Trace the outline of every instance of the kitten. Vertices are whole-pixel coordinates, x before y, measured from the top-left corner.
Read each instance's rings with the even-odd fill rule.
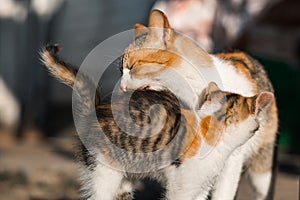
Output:
[[[238,148],[255,135],[261,124],[260,117],[261,113],[266,110],[273,101],[272,93],[267,92],[251,97],[247,97],[227,92],[222,92],[215,83],[210,83],[201,96],[201,110],[189,110],[181,108],[176,96],[169,91],[137,90],[130,96],[129,106],[130,120],[125,115],[128,109],[128,105],[124,103],[124,99],[129,98],[125,95],[120,95],[114,104],[105,104],[97,100],[99,92],[95,93],[96,99],[95,103],[90,99],[86,99],[86,95],[91,89],[93,83],[86,76],[76,77],[77,71],[74,67],[62,61],[55,53],[59,50],[59,46],[48,46],[41,54],[44,63],[53,75],[69,86],[74,87],[82,102],[82,108],[79,112],[84,120],[80,136],[81,141],[90,141],[87,148],[82,142],[80,155],[84,168],[82,177],[84,182],[83,193],[85,199],[99,199],[103,200],[118,199],[132,199],[133,189],[132,183],[136,180],[146,177],[154,178],[162,182],[166,188],[166,199],[174,200],[178,199],[206,199],[209,192],[216,178],[223,168],[226,160],[234,150]],[[201,151],[203,146],[212,147],[211,153],[202,158]],[[98,120],[94,121],[90,116],[94,114],[92,106],[96,107],[96,113]],[[125,132],[118,126],[117,122],[132,132]],[[164,167],[160,168],[154,165],[158,162],[164,163]],[[149,157],[147,153],[155,153],[160,152],[153,157]],[[99,134],[99,128],[103,130],[103,135]],[[158,106],[150,107],[158,104],[163,106]],[[118,110],[113,114],[113,109]],[[136,123],[140,128],[136,129]],[[157,131],[157,127],[163,127]],[[139,173],[134,173],[136,169]]]
[[[221,90],[238,94],[249,97],[254,96],[265,91],[274,93],[272,85],[263,67],[255,60],[246,54],[241,52],[229,53],[223,53],[215,55],[208,54],[192,40],[175,32],[171,27],[166,16],[160,10],[153,10],[149,19],[149,28],[139,24],[135,24],[135,39],[133,43],[129,45],[124,54],[121,69],[123,73],[120,86],[121,90],[126,91],[132,89],[136,89],[141,87],[159,91],[168,88],[178,97],[190,107],[196,109],[201,105],[199,97],[209,82],[215,82],[220,86]],[[269,190],[272,174],[273,151],[278,125],[277,106],[274,100],[265,110],[261,112],[260,118],[261,124],[257,134],[233,154],[226,163],[225,168],[222,173],[218,178],[213,195],[213,199],[233,199],[235,195],[243,166],[245,166],[255,193],[257,199],[265,199]]]

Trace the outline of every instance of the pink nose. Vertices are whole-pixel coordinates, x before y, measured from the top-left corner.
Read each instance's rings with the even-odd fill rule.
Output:
[[[124,92],[128,91],[127,90],[126,85],[120,85],[120,89]]]

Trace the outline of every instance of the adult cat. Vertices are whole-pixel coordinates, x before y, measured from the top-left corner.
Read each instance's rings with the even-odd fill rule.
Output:
[[[200,104],[199,97],[210,81],[214,81],[224,91],[235,93],[245,96],[253,96],[265,91],[274,92],[271,82],[270,82],[264,69],[258,62],[246,54],[241,52],[229,53],[224,53],[213,55],[207,53],[192,40],[174,31],[169,24],[167,17],[160,10],[153,10],[149,19],[149,28],[139,24],[135,24],[135,40],[125,51],[123,58],[121,71],[123,72],[120,88],[124,91],[141,87],[159,91],[168,88],[188,104],[191,108],[197,108]],[[243,166],[246,166],[247,171],[257,199],[265,199],[269,190],[272,174],[273,151],[278,125],[278,120],[276,103],[274,100],[271,105],[263,111],[260,117],[261,123],[257,134],[234,153],[228,160],[224,169],[218,178],[213,195],[213,199],[233,199],[235,195]]]

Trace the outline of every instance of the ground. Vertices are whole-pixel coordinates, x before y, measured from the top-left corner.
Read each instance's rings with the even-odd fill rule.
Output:
[[[74,160],[73,153],[74,135],[70,134],[74,130],[66,130],[63,134],[58,137],[52,138],[45,140],[39,138],[37,133],[33,132],[27,135],[25,140],[17,141],[13,138],[11,133],[6,131],[0,131],[0,200],[61,200],[78,199],[78,191],[79,187],[78,174],[78,166]],[[275,200],[295,200],[299,199],[299,177],[295,174],[279,172],[276,187]],[[238,195],[238,200],[248,200],[253,199],[250,188],[244,177]],[[156,192],[144,192],[142,191],[138,193],[139,199],[154,199],[148,195]],[[158,192],[158,188],[152,186],[152,189]]]

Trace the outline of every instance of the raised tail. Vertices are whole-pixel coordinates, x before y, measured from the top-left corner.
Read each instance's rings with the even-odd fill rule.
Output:
[[[75,89],[75,90],[81,99],[81,101],[84,106],[86,111],[90,111],[93,107],[99,103],[100,99],[100,95],[97,86],[92,81],[89,77],[81,73],[79,77],[77,75],[78,69],[77,67],[66,62],[61,59],[57,54],[61,49],[60,45],[55,44],[53,45],[48,45],[40,52],[41,60],[53,76],[60,80],[65,84]],[[95,101],[92,101],[92,96],[95,95]]]
[[[51,73],[53,75],[67,85],[73,87],[75,82],[76,76],[76,75],[78,71],[76,67],[70,64],[65,62],[59,57],[58,58],[57,52],[61,50],[61,49],[60,45],[56,44],[54,45],[48,45],[44,48],[40,54],[41,54],[41,60]]]

